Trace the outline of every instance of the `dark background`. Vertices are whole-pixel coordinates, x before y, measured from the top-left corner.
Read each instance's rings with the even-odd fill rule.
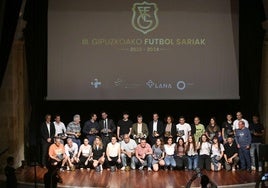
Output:
[[[110,117],[117,122],[121,117],[123,111],[129,111],[133,121],[136,120],[135,116],[140,113],[144,116],[144,120],[147,124],[152,118],[152,112],[158,112],[162,120],[168,114],[174,115],[176,121],[180,115],[185,115],[187,122],[192,123],[192,119],[196,115],[200,116],[202,123],[207,124],[211,116],[216,116],[218,124],[221,124],[224,119],[227,112],[234,114],[238,110],[242,111],[246,119],[251,120],[251,115],[259,112],[259,99],[260,74],[262,58],[262,48],[264,33],[261,24],[265,19],[264,10],[262,0],[240,0],[239,5],[239,66],[240,100],[176,100],[154,101],[45,101],[46,96],[47,54],[47,14],[48,0],[27,0],[24,15],[27,25],[24,31],[28,77],[29,91],[29,95],[31,107],[31,116],[29,125],[29,140],[25,140],[25,143],[29,143],[29,152],[34,151],[38,143],[39,124],[44,120],[44,116],[47,112],[53,115],[60,114],[65,125],[71,121],[74,114],[81,114],[82,123],[89,118],[89,114],[93,112],[99,114],[101,110],[107,111]],[[0,83],[2,83],[3,76],[6,68],[19,14],[19,8],[21,4],[21,0],[2,0],[0,4]]]

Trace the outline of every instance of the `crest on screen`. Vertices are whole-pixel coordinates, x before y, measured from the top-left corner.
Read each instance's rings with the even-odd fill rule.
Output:
[[[149,3],[145,1],[141,3],[134,3],[132,9],[133,13],[132,20],[132,25],[134,29],[143,33],[144,34],[146,34],[154,30],[158,27],[159,22],[158,20],[157,13],[158,9],[156,3]]]

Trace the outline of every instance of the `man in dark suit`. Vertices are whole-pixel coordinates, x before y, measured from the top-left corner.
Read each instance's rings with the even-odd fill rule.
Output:
[[[48,149],[51,144],[53,144],[53,139],[55,135],[55,127],[53,123],[51,121],[51,115],[49,114],[48,113],[45,117],[45,123],[44,121],[41,125],[40,133],[41,139],[41,153],[42,151],[41,157],[42,155],[41,163],[42,167],[45,167],[47,165],[48,155]]]
[[[154,113],[153,116],[153,121],[149,122],[148,129],[149,133],[148,138],[150,140],[148,140],[152,147],[153,143],[154,145],[157,138],[162,138],[163,136],[164,130],[164,126],[163,122],[159,120],[159,117],[157,113]]]
[[[113,134],[115,134],[116,128],[116,127],[113,120],[112,119],[108,119],[108,116],[106,112],[103,112],[101,113],[102,119],[99,121],[100,133],[104,146],[106,147],[107,145],[111,140]]]

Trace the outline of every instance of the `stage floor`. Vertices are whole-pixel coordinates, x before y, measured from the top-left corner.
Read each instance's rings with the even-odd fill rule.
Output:
[[[102,187],[115,188],[119,187],[126,188],[137,188],[148,187],[161,188],[165,187],[172,188],[176,188],[185,187],[187,183],[192,177],[196,173],[193,171],[167,171],[161,170],[157,172],[149,172],[146,170],[139,171],[141,170],[122,171],[118,170],[116,172],[112,172],[105,170],[101,172],[97,172],[93,169],[89,171],[78,169],[74,171],[66,171],[60,172],[63,182],[62,184],[58,184],[58,187]],[[233,171],[227,172],[223,170],[219,172],[212,172],[202,171],[202,174],[206,174],[210,179],[213,182],[219,187],[255,187],[255,182],[259,180],[260,176],[261,175],[257,172],[238,171],[232,172]],[[35,167],[26,167],[23,169],[19,169],[17,176],[20,187],[34,187],[35,183]],[[47,170],[38,166],[36,168],[36,182],[39,187],[43,187],[43,177]],[[200,179],[199,177],[192,183],[192,187],[199,187]]]

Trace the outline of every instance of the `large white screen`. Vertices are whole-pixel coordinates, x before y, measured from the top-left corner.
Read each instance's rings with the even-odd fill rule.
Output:
[[[49,1],[48,22],[48,91],[47,100],[130,100],[143,99],[147,100],[164,99],[239,99],[239,94],[237,40],[238,26],[236,9],[232,7],[230,0],[172,0],[144,1],[110,0],[53,0]]]

